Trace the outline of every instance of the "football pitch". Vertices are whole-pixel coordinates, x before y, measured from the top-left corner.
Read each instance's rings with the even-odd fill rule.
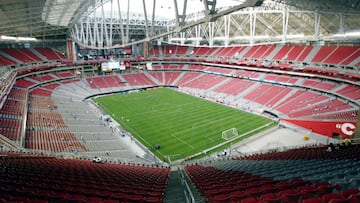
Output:
[[[166,160],[170,157],[171,160],[183,159],[225,142],[221,135],[223,131],[233,128],[237,129],[239,135],[243,134],[272,122],[272,120],[223,105],[170,89],[166,88],[158,88],[149,90],[126,94],[120,94],[95,98],[95,102],[107,113],[113,117],[118,123],[135,137],[139,141],[162,160]],[[154,145],[159,145],[160,149],[155,149]]]

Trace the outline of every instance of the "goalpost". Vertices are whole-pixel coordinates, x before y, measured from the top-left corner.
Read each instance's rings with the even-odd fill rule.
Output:
[[[232,128],[227,130],[226,130],[222,132],[222,137],[224,140],[228,140],[233,138],[237,136],[238,136],[238,132],[236,128]]]

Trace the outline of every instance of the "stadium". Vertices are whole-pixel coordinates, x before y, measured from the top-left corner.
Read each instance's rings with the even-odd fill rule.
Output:
[[[0,115],[0,201],[25,203],[90,202],[149,202],[272,203],[354,203],[360,202],[360,130],[357,126],[359,120],[360,92],[360,0],[170,0],[0,0],[0,64],[1,82]]]

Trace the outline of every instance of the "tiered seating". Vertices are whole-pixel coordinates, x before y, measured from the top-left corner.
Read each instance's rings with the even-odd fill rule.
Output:
[[[183,55],[187,54],[189,47],[187,46],[177,46],[176,53],[174,54],[179,55]]]
[[[267,74],[264,79],[270,81],[272,81],[276,83],[278,82],[282,83],[286,83],[293,84],[297,82],[298,80],[298,78],[291,77],[287,76],[280,76],[271,74]]]
[[[201,74],[196,72],[186,72],[183,76],[183,77],[178,80],[176,84],[176,85],[181,87],[182,86],[186,83],[192,80],[194,80],[198,78]]]
[[[245,94],[244,98],[260,104],[265,105],[269,107],[272,107],[280,99],[287,95],[291,90],[290,88],[287,88],[283,86],[272,85],[268,84],[262,84],[246,95]]]
[[[26,141],[25,146],[30,149],[51,151],[60,152],[77,150],[78,151],[87,151],[86,147],[76,139],[73,133],[68,129],[63,120],[61,115],[56,111],[57,108],[52,100],[48,97],[30,96],[29,99],[29,109],[27,119]]]
[[[62,132],[57,129],[58,130],[45,130],[37,129],[33,130],[31,129],[27,129],[26,134],[27,139],[26,144],[26,148],[37,150],[41,150],[59,152],[71,152],[76,150],[77,151],[86,151],[86,148],[80,142],[76,140],[73,133],[67,132]]]
[[[214,55],[217,56],[229,56],[228,53],[234,48],[232,47],[222,47],[217,50],[219,51],[216,51]]]
[[[317,53],[316,54],[311,61],[311,62],[316,63],[322,63],[327,57],[333,53],[336,48],[337,47],[331,46],[321,46]]]
[[[52,91],[61,85],[60,83],[50,83],[52,84],[43,85],[42,88],[45,89]]]
[[[345,87],[337,91],[336,93],[347,97],[355,100],[360,100],[360,87],[353,85],[346,85]]]
[[[10,65],[11,65],[18,63],[2,55],[0,55],[0,64],[5,66]]]
[[[260,49],[261,49],[262,46],[252,46],[243,56],[243,58],[253,58],[252,56]]]
[[[61,54],[54,51],[53,49],[49,48],[35,48],[35,50],[41,54],[46,58],[49,60],[56,60],[54,61],[60,60],[64,60],[65,58],[65,56]]]
[[[312,105],[309,107],[298,110],[294,109],[290,112],[287,114],[289,117],[300,117],[312,115],[317,115],[332,112],[334,112],[346,110],[353,109],[353,106],[341,100],[335,99],[335,100],[324,102],[320,103],[322,104]]]
[[[38,87],[36,88],[31,90],[28,92],[32,95],[47,96],[51,96],[52,92],[52,90],[45,89]]]
[[[356,57],[356,52],[359,51],[360,51],[360,48],[355,46],[356,47],[348,46],[342,46],[334,48],[335,49],[323,62],[323,63],[332,64],[338,64],[347,65],[352,61],[348,60],[348,62],[344,61],[344,59],[346,59],[350,56],[355,55]]]
[[[48,75],[36,76],[32,75],[32,76],[27,77],[37,81],[42,82],[44,82],[49,81],[54,79],[52,76]]]
[[[181,72],[165,72],[165,81],[164,81],[166,85],[172,85],[175,80],[180,76]]]
[[[0,92],[4,93],[5,92],[10,88],[11,88],[10,84],[11,86],[14,80],[15,82],[16,72],[13,71],[9,73],[5,73],[0,79]]]
[[[205,66],[192,64],[193,65],[191,65],[187,68],[190,70],[203,70],[207,68]]]
[[[289,51],[293,49],[294,47],[289,45],[285,45],[283,46],[282,46],[280,50],[276,53],[272,59],[275,60],[287,60]]]
[[[353,121],[357,120],[358,111],[351,110],[351,111],[335,113],[325,114],[314,115],[310,117],[311,119],[322,120],[329,120],[346,121]]]
[[[239,47],[229,47],[219,48],[215,55],[217,56],[221,56],[234,57],[238,54],[239,54],[247,47],[245,46],[241,46]]]
[[[185,64],[177,64],[173,65],[169,64],[168,67],[170,69],[183,69],[184,65]]]
[[[159,82],[159,84],[164,84],[164,76],[165,78],[164,74],[168,72],[150,72],[149,74]]]
[[[267,57],[275,48],[277,46],[271,45],[273,46],[260,46],[260,48],[250,57],[252,58],[259,59],[263,59]]]
[[[133,202],[158,203],[163,202],[169,172],[169,168],[155,168],[155,167],[105,163],[99,164],[86,160],[60,159],[49,157],[43,157],[12,155],[0,157],[0,164],[5,166],[0,176],[0,201],[3,202]]]
[[[121,80],[118,76],[106,76],[102,79],[104,79],[105,83],[107,83],[108,87],[117,87],[124,86],[124,85]]]
[[[28,55],[21,51],[23,50],[19,49],[2,49],[2,51],[11,56],[15,58],[20,61],[21,61],[25,63],[36,62],[43,61],[37,57],[36,58],[32,58],[32,57]]]
[[[102,76],[98,77],[86,78],[86,79],[89,84],[91,88],[95,89],[100,88],[104,88],[119,87],[124,86],[124,84],[118,76]]]
[[[152,67],[154,70],[158,70],[163,68],[161,65],[152,65]],[[166,64],[164,64],[164,69],[165,67],[165,65],[168,65]],[[166,68],[167,67],[169,66],[166,66]]]
[[[87,82],[89,83],[90,87],[94,89],[101,88],[109,88],[108,84],[104,81],[103,77],[99,76],[101,77],[98,77],[86,78]]]
[[[261,170],[264,171],[264,175],[269,174],[270,176],[271,167],[275,167],[276,163],[263,164],[259,160],[258,163],[249,163],[248,166],[254,169],[252,172],[242,171],[242,167],[238,170],[221,169],[211,166],[194,165],[185,167],[185,170],[197,187],[209,202],[239,202],[243,203],[270,202],[301,202],[307,199],[316,197],[320,199],[327,194],[337,192],[341,188],[337,185],[325,182],[313,183],[312,182],[300,179],[294,179],[286,181],[280,181],[270,178],[257,175],[257,171]],[[245,161],[237,161],[240,165]],[[270,171],[267,174],[265,170]],[[246,168],[246,162],[244,164]]]
[[[291,88],[280,86],[273,86],[268,92],[262,95],[263,96],[258,98],[259,102],[260,103],[264,103],[265,106],[272,107],[281,99],[288,95],[292,90]]]
[[[150,49],[149,54],[151,56],[159,56],[160,54],[159,50],[159,46],[155,45]]]
[[[312,87],[323,90],[328,90],[328,91],[336,87],[336,84],[328,82],[321,81],[314,79],[308,79],[304,81],[302,85],[305,86]]]
[[[213,67],[209,67],[205,69],[206,71],[218,73],[229,74],[233,72],[233,70],[231,69],[221,68]]]
[[[300,46],[301,48],[301,53],[300,51],[299,55],[292,55],[295,57],[295,61],[299,61],[301,62],[305,60],[305,59],[309,54],[312,51],[313,47],[314,46],[308,46],[304,47]],[[288,60],[291,60],[289,55]],[[293,54],[295,53],[290,53]]]
[[[176,55],[176,51],[178,46],[174,45],[164,45],[166,46],[161,46],[163,55],[168,56]]]
[[[347,56],[345,56],[341,62],[338,63],[341,65],[348,65],[352,63],[353,61],[357,60],[360,55],[360,48],[358,47],[357,51],[355,51],[351,54]],[[355,63],[355,67],[360,67],[360,62],[356,64]]]
[[[233,78],[228,82],[214,89],[215,92],[224,93],[226,94],[235,96],[248,89],[253,85],[255,84],[255,82],[246,80],[237,79]]]
[[[31,49],[24,48],[20,48],[22,49],[19,49],[19,51],[26,55],[33,60],[38,62],[43,61],[40,57],[33,53]]]
[[[217,49],[217,48],[201,47],[194,47],[193,49],[193,53],[190,55],[195,56],[208,56],[213,54]]]
[[[0,133],[10,139],[16,141],[20,140],[21,134],[21,128],[26,102],[25,103],[26,94],[26,90],[22,88],[19,88],[15,87],[13,88],[12,88],[5,102],[5,103],[0,111]]]
[[[31,116],[28,117],[27,124],[29,126],[49,127],[53,126],[56,127],[66,127],[66,126],[60,114],[56,112],[50,111],[41,112],[35,111],[31,111]]]
[[[23,79],[20,79],[16,80],[15,86],[25,88],[29,87],[36,84],[36,83]]]
[[[271,85],[267,84],[260,84],[257,88],[248,93],[248,94],[243,97],[248,100],[255,101],[260,102],[256,100],[258,99],[257,98],[261,96],[263,94],[267,92],[271,87]]]
[[[223,80],[222,79],[220,76],[206,75],[200,75],[198,78],[187,82],[182,83],[182,86],[187,87],[201,89],[205,89],[205,90],[210,88],[219,83]]]
[[[136,86],[151,85],[157,85],[143,73],[135,73],[133,74],[124,74],[123,76],[126,81],[132,86]]]
[[[74,75],[72,72],[62,72],[60,73],[52,73],[55,75],[60,78],[63,78],[75,76]]]
[[[247,71],[242,70],[238,70],[235,74],[237,76],[247,78],[258,78],[262,75],[261,74],[257,72]]]
[[[185,167],[185,171],[208,202],[239,202],[243,203],[248,202],[307,202],[316,199],[314,202],[329,202],[335,199],[341,199],[341,202],[357,202],[360,192],[358,188],[360,184],[358,176],[358,167],[359,161],[356,156],[360,151],[360,144],[355,146],[343,147],[331,152],[322,147],[310,147],[278,152],[271,152],[263,154],[257,154],[249,156],[240,157],[235,160],[227,160],[198,163],[194,165],[189,165]]]
[[[321,95],[314,92],[310,92],[301,90],[299,90],[294,93],[290,99],[283,102],[274,108],[276,109],[276,110],[285,114],[288,114],[295,110],[297,110],[311,105],[329,99],[329,97],[327,96]]]

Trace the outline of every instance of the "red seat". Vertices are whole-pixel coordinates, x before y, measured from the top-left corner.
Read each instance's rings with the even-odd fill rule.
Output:
[[[319,197],[313,197],[311,198],[305,199],[301,202],[304,203],[321,203],[322,201],[323,200]]]
[[[96,203],[101,203],[104,201],[100,198],[96,197],[87,197],[87,202]]]
[[[298,190],[302,195],[302,199],[307,199],[313,197],[317,197],[318,193],[318,189],[313,187],[314,186],[307,185],[309,186],[302,186],[298,188]]]
[[[162,203],[163,202],[162,199],[163,198],[151,196],[149,198],[148,196],[145,200],[146,203]]]
[[[254,197],[248,197],[248,198],[241,200],[240,203],[258,203],[258,200]]]
[[[126,201],[128,196],[127,194],[118,192],[117,193],[113,193],[112,197],[115,199],[116,199],[120,201]]]
[[[333,199],[342,199],[341,195],[338,193],[329,193],[322,196],[322,201],[327,203],[328,202]]]
[[[228,202],[229,198],[230,197],[226,194],[218,194],[220,195],[216,195],[211,198],[210,197],[210,202],[217,203],[223,203]]]
[[[341,192],[341,196],[345,198],[347,198],[351,196],[349,195],[356,194],[360,194],[360,190],[355,188],[351,188],[353,189],[348,189]]]
[[[141,201],[145,200],[144,196],[140,195],[132,194],[128,196],[128,200],[131,201]]]
[[[349,203],[359,203],[360,201],[360,194],[354,194],[350,195],[348,199],[349,201]]]
[[[230,200],[234,202],[234,201],[238,201],[244,199],[246,197],[246,193],[242,191],[234,191],[236,192],[231,192],[229,196]]]
[[[259,199],[261,203],[280,203],[282,202],[282,198],[277,196],[275,193],[269,193],[261,195]]]
[[[286,203],[299,202],[302,196],[302,195],[299,191],[292,189],[288,190],[283,190],[279,192],[279,196],[281,196],[283,200],[284,203]]]

